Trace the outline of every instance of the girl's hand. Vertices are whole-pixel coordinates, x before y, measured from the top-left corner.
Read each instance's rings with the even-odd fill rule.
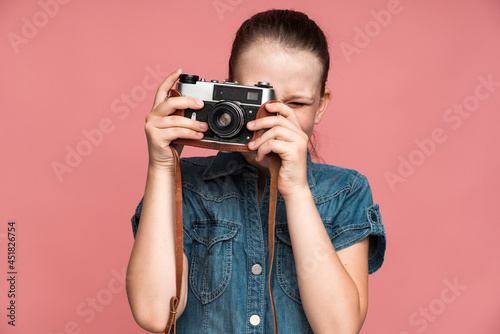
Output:
[[[167,99],[168,93],[183,71],[179,68],[177,71],[169,75],[159,87],[156,94],[153,107],[146,117],[145,131],[147,137],[150,167],[156,167],[173,171],[174,169],[174,160],[170,145],[172,141],[179,138],[190,139],[203,139],[203,133],[209,128],[206,123],[193,120],[182,116],[172,115],[175,111],[189,108],[194,109],[201,109],[203,106],[203,102],[194,98],[188,97],[173,97]],[[175,147],[179,153],[183,147]]]
[[[307,148],[309,139],[308,136],[301,128],[295,113],[293,109],[282,103],[277,102],[266,104],[266,109],[272,113],[277,113],[280,115],[266,117],[247,123],[248,129],[254,131],[268,129],[257,139],[249,143],[248,146],[251,150],[257,150],[256,161],[262,161],[268,153],[273,152],[279,155],[281,159],[281,167],[279,171],[278,184],[278,189],[284,198],[298,191],[309,189],[307,181]]]

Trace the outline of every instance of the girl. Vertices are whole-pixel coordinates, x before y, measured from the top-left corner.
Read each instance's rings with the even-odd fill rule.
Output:
[[[243,23],[236,35],[229,62],[229,80],[250,86],[260,81],[269,82],[274,88],[278,102],[266,105],[267,110],[280,115],[261,118],[246,125],[252,131],[266,130],[261,137],[249,144],[252,153],[219,153],[212,157],[181,159],[184,217],[184,271],[182,295],[178,311],[177,330],[182,333],[273,333],[273,322],[266,277],[268,268],[267,214],[269,200],[268,153],[275,152],[281,159],[278,180],[278,200],[276,212],[276,236],[275,259],[272,272],[272,283],[278,326],[281,333],[358,333],[366,316],[368,301],[368,276],[382,265],[385,249],[385,234],[377,204],[373,204],[367,179],[356,171],[312,162],[308,149],[314,126],[321,121],[332,95],[326,84],[329,67],[329,56],[326,38],[318,26],[303,13],[287,10],[273,10],[257,14]],[[141,327],[152,332],[164,332],[170,310],[170,297],[175,295],[174,164],[170,143],[177,138],[201,139],[208,127],[205,123],[172,114],[179,109],[201,109],[204,103],[191,97],[165,98],[181,73],[179,69],[166,78],[157,91],[152,111],[147,115],[145,129],[148,143],[149,163],[145,194],[132,219],[135,240],[130,259],[127,276],[127,293],[134,318]]]

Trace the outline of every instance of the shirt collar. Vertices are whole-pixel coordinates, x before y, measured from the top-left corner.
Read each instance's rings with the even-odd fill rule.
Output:
[[[231,152],[219,151],[217,155],[213,157],[213,158],[207,167],[202,174],[203,180],[208,180],[226,176],[232,174],[234,174],[238,172],[242,169],[247,166],[251,167],[246,162],[241,153],[237,152]]]
[[[240,173],[242,169],[247,168],[255,173],[258,171],[247,163],[243,156],[240,152],[231,152],[219,151],[217,155],[212,159],[210,163],[204,171],[202,175],[203,180],[209,180],[233,174]],[[309,150],[307,153],[307,177],[308,183],[311,188],[315,186],[316,182],[312,173],[312,162]]]

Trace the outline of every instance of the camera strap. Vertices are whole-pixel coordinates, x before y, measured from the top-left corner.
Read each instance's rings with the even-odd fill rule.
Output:
[[[175,148],[171,146],[171,150],[174,156],[175,168],[175,222],[176,220],[175,229],[175,262],[176,284],[176,296],[173,296],[170,301],[170,311],[165,334],[172,332],[175,334],[176,332],[177,309],[180,302],[182,288],[183,266],[183,224],[182,201],[182,183],[179,158],[179,154]]]
[[[177,308],[180,302],[182,288],[183,266],[183,224],[182,201],[182,180],[180,167],[179,154],[175,147],[170,146],[174,157],[175,165],[175,231],[176,235],[175,256],[176,288],[176,296],[171,297],[170,306],[170,311],[165,334],[176,333]],[[271,282],[271,274],[273,263],[275,239],[275,222],[278,186],[278,174],[281,163],[280,156],[274,153],[270,153],[270,194],[268,224],[269,260],[269,271],[268,281],[270,298],[273,314],[274,334],[278,333],[276,314]],[[225,151],[252,152],[246,145],[235,145],[195,140],[177,139],[171,143],[177,145],[186,145]],[[258,110],[256,119],[257,118],[275,115],[268,112],[263,104]],[[170,97],[182,95],[177,90],[171,89],[169,93]],[[174,114],[183,114],[184,110],[178,110]],[[257,134],[255,132],[254,139]]]

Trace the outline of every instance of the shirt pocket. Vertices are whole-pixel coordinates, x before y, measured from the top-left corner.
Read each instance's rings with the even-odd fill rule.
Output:
[[[301,303],[296,270],[288,228],[286,225],[277,225],[276,230],[276,272],[278,283],[281,288],[287,296],[298,303]]]
[[[232,270],[233,242],[239,231],[238,224],[226,221],[211,220],[200,223],[194,224],[192,232],[193,238],[193,244],[192,253],[189,269],[189,284],[193,293],[203,305],[207,304],[221,296],[229,284]]]

